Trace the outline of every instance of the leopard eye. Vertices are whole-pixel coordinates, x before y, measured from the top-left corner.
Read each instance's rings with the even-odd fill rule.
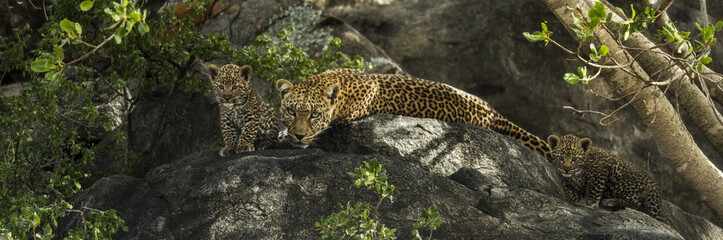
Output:
[[[557,158],[560,162],[564,162],[564,157],[562,156],[557,156]]]
[[[316,112],[312,113],[310,117],[313,118],[317,118],[321,115],[319,114],[321,113]]]
[[[579,161],[579,157],[572,157],[571,161],[572,159],[572,163],[573,162]]]
[[[295,111],[293,109],[289,108],[287,108],[287,113],[292,116],[295,116]]]

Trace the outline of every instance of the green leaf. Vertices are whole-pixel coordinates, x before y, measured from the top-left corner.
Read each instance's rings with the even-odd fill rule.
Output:
[[[588,11],[588,15],[591,19],[594,18],[604,19],[605,17],[605,8],[603,4],[597,1],[594,7],[589,9]]]
[[[38,73],[46,72],[51,70],[52,68],[47,66],[52,66],[50,59],[37,59],[31,63],[31,70]]]
[[[681,43],[678,48],[677,51],[678,53],[682,53],[682,49],[687,45],[682,43]]]
[[[419,232],[416,228],[415,230],[411,230],[413,231],[411,232],[414,237],[416,237],[416,239],[421,240],[422,240],[422,238],[419,234]],[[416,223],[415,224],[416,226]]]
[[[606,56],[608,54],[609,50],[607,46],[606,45],[602,45],[600,48],[600,51],[599,56],[602,57]]]
[[[142,35],[148,32],[149,32],[149,28],[147,24],[145,22],[140,24],[139,23],[138,30],[141,35]]]
[[[707,64],[711,62],[712,60],[712,58],[708,57],[702,57],[701,59],[700,57],[700,62],[704,64]]]
[[[140,13],[138,11],[134,11],[129,14],[130,18],[131,19],[135,22],[139,22],[141,17]]]
[[[721,31],[723,28],[723,21],[718,21],[715,26],[715,31]]]
[[[33,213],[33,219],[31,223],[32,228],[34,228],[38,226],[40,222],[40,217],[35,213]]]
[[[599,17],[595,17],[590,19],[592,20],[586,24],[587,28],[590,30],[594,30],[600,23],[600,19]]]
[[[93,1],[85,0],[87,1],[83,1],[80,5],[80,9],[85,12],[86,11],[90,10],[92,8],[94,1]]]
[[[82,35],[82,27],[79,23],[75,22],[77,23],[74,23],[74,25],[77,35]]]
[[[579,76],[573,73],[566,73],[563,77],[564,80],[570,84],[575,84],[579,82],[580,80]]]
[[[618,7],[615,7],[618,12],[622,15],[624,19],[627,19],[627,17],[622,9]]]
[[[54,51],[55,61],[62,61],[64,58],[64,51],[63,47],[59,46],[55,46]]]
[[[545,39],[544,35],[541,32],[537,31],[531,34],[527,32],[523,32],[523,36],[529,41],[531,42],[535,42],[540,41]]]
[[[628,24],[627,26],[626,24],[623,30],[624,34],[623,32],[624,40],[627,40],[630,34],[630,25]]]
[[[591,61],[595,62],[599,61],[599,56],[594,53],[590,53],[592,54],[589,54],[589,57]]]
[[[581,66],[579,67],[578,67],[577,71],[580,77],[581,78],[583,79],[587,77],[587,70],[586,66]]]
[[[122,41],[122,31],[124,28],[120,27],[122,28],[117,28],[114,33],[114,37],[116,44],[120,44]]]
[[[51,92],[53,92],[57,90],[59,88],[61,79],[60,75],[60,71],[50,71],[52,72],[48,72],[45,77],[50,81],[48,87]]]
[[[594,43],[591,43],[589,46],[592,53],[594,53],[596,56],[598,53],[598,52],[596,48]]]
[[[69,36],[69,37],[73,38],[77,35],[76,32],[75,27],[75,23],[71,21],[66,18],[60,22],[60,26],[62,30],[66,32]]]

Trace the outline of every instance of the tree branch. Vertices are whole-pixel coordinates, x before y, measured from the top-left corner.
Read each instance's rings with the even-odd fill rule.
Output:
[[[637,99],[631,103],[648,128],[655,140],[659,151],[665,162],[674,169],[690,188],[694,190],[714,213],[718,216],[723,216],[723,201],[720,201],[720,196],[723,196],[723,173],[714,166],[697,146],[671,103],[665,98],[665,94],[659,88],[645,87],[646,83],[621,70],[615,69],[605,69],[604,73],[615,87],[625,96],[640,90],[637,95]],[[549,9],[564,23],[571,23],[572,18],[568,11],[566,6],[580,6],[585,12],[593,6],[596,1],[590,0],[543,0]],[[617,44],[614,36],[604,30],[598,29],[593,33],[600,43],[608,46],[610,50],[609,56],[617,61],[623,62],[631,56]],[[630,69],[640,76],[647,77],[648,75],[639,64],[633,63]],[[570,29],[570,25],[568,24],[568,31],[577,41],[581,41]],[[609,57],[602,60],[610,63]],[[646,65],[655,63],[646,61]]]

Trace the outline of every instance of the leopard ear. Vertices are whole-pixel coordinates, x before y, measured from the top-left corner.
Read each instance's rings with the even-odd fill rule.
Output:
[[[547,142],[549,145],[550,149],[554,149],[558,146],[559,142],[559,137],[555,135],[551,135],[547,138]]]
[[[245,65],[241,67],[241,74],[242,78],[248,82],[249,81],[251,81],[252,73],[252,67],[248,65]]]
[[[589,138],[584,138],[579,140],[579,143],[584,151],[587,152],[591,147],[592,142],[591,141]]]
[[[280,93],[280,99],[283,100],[287,94],[291,92],[292,89],[293,91],[293,84],[290,82],[284,79],[279,79],[278,81],[277,79],[276,86],[277,89]]]
[[[219,68],[217,66],[213,65],[208,65],[207,70],[211,79],[215,79],[218,74],[219,70]]]
[[[327,88],[327,89],[325,92],[327,98],[331,105],[334,105],[337,99],[339,91],[339,85],[335,84],[334,84]]]

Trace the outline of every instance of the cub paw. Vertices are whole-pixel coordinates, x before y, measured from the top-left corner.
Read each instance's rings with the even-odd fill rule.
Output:
[[[593,208],[598,208],[598,203],[599,205],[598,201],[595,201],[586,199],[586,200],[581,201],[581,204],[588,207]]]
[[[615,210],[619,210],[623,209],[627,207],[627,204],[625,200],[616,198],[612,198],[608,199],[602,199],[599,204],[600,207],[603,208]]]
[[[288,132],[288,128],[284,127],[284,129],[282,131],[278,132],[277,140],[280,142],[283,142],[287,140]]]

